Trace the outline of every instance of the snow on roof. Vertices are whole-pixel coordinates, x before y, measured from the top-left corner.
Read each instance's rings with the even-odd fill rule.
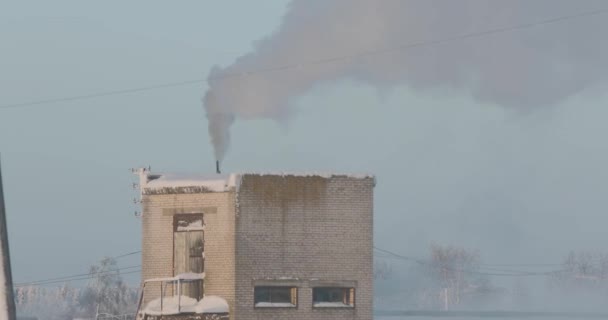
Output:
[[[162,298],[162,308],[161,305],[161,298],[154,299],[147,304],[143,312],[148,315],[174,315],[182,313],[195,313],[199,314],[210,313],[229,313],[229,308],[228,304],[223,298],[216,296],[205,296],[199,301],[190,297],[181,295],[183,296],[174,296]]]
[[[180,174],[153,174],[145,170],[140,170],[140,184],[144,193],[152,193],[154,194],[192,192],[228,192],[233,190],[238,191],[242,177],[247,176],[267,176],[290,177],[319,177],[327,179],[335,177],[343,177],[355,179],[366,179],[370,178],[375,180],[374,176],[370,174],[323,173],[321,172],[252,172],[236,173],[220,175],[202,175]]]
[[[226,188],[231,186],[231,181],[230,176],[224,175],[207,176],[201,175],[171,174],[160,174],[158,175],[149,175],[146,185],[147,188],[166,188],[189,187],[204,187],[208,189],[212,192],[222,192],[226,191]]]
[[[139,169],[140,183],[142,194],[162,194],[185,193],[201,193],[226,192],[238,189],[239,178],[236,174],[224,175],[212,175],[173,174],[151,173],[145,169]]]
[[[187,296],[181,295],[183,296],[177,296],[163,297],[155,299],[149,302],[146,306],[143,312],[148,315],[175,315],[180,313],[193,312],[198,302],[196,299]]]
[[[227,302],[222,297],[209,295],[204,297],[198,304],[195,310],[196,313],[229,313],[229,306]]]
[[[319,177],[329,179],[335,177],[345,177],[355,179],[359,179],[374,178],[374,176],[370,174],[362,173],[347,173],[325,172],[246,172],[239,174],[242,175],[268,176],[291,177]]]

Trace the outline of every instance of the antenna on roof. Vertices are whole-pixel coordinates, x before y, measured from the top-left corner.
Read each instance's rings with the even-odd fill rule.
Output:
[[[216,160],[216,172],[217,174],[221,174],[220,165],[220,164],[219,160]]]

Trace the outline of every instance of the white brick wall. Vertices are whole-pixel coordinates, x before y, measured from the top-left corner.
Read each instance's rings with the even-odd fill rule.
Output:
[[[222,296],[232,307],[234,303],[235,255],[234,239],[235,217],[233,192],[225,193],[171,194],[155,195],[143,195],[142,236],[142,279],[174,276],[173,271],[173,214],[180,213],[202,213],[206,225],[204,233],[205,247],[205,294]],[[160,289],[152,288],[154,290],[146,290],[145,302],[159,295]]]
[[[143,195],[143,247],[142,251],[143,279],[172,276],[173,250],[172,226],[174,213],[204,213],[205,226],[205,293],[222,296],[231,304],[231,320],[270,319],[355,319],[372,320],[373,256],[373,194],[374,182],[372,178],[358,179],[339,176],[331,178],[258,175],[244,175],[238,196],[239,209],[235,211],[235,192],[149,195]],[[299,279],[299,303],[297,309],[255,309],[253,305],[253,282],[260,279],[290,277]],[[313,309],[310,281],[315,279],[333,281],[348,281],[356,283],[356,305],[354,309]],[[158,293],[152,292],[146,299]]]

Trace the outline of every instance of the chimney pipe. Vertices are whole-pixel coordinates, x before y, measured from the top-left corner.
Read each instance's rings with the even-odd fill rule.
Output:
[[[220,164],[219,160],[216,160],[216,172],[217,174],[221,174],[220,168]]]

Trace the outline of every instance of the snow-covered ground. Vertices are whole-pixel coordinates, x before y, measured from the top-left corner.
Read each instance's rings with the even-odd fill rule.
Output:
[[[442,317],[420,316],[395,317],[391,316],[375,316],[373,320],[439,320],[443,319],[448,320],[481,320],[485,319],[498,320],[535,320],[533,319],[542,320],[564,320],[587,319],[593,319],[591,318],[600,319],[597,317],[558,317],[524,317],[526,316],[518,317],[459,317]]]
[[[412,317],[409,316],[405,317],[381,316],[375,316],[373,320],[436,320],[440,319],[453,320],[479,320],[483,319],[502,320],[528,320],[531,318],[516,318],[510,317],[506,318],[500,317],[491,317],[487,318],[481,317],[416,317],[418,316]],[[541,318],[535,318],[541,320],[555,320],[559,318],[547,318],[543,317]],[[564,319],[563,317],[558,319]]]
[[[607,319],[599,314],[587,313],[589,314],[576,313],[571,314],[553,315],[534,315],[528,316],[528,315],[496,316],[491,315],[483,316],[476,315],[474,316],[384,316],[374,315],[374,320],[439,320],[443,319],[448,320],[480,320],[484,319],[501,320],[531,320],[535,319],[540,320],[552,320],[565,319],[569,320],[580,319]]]

